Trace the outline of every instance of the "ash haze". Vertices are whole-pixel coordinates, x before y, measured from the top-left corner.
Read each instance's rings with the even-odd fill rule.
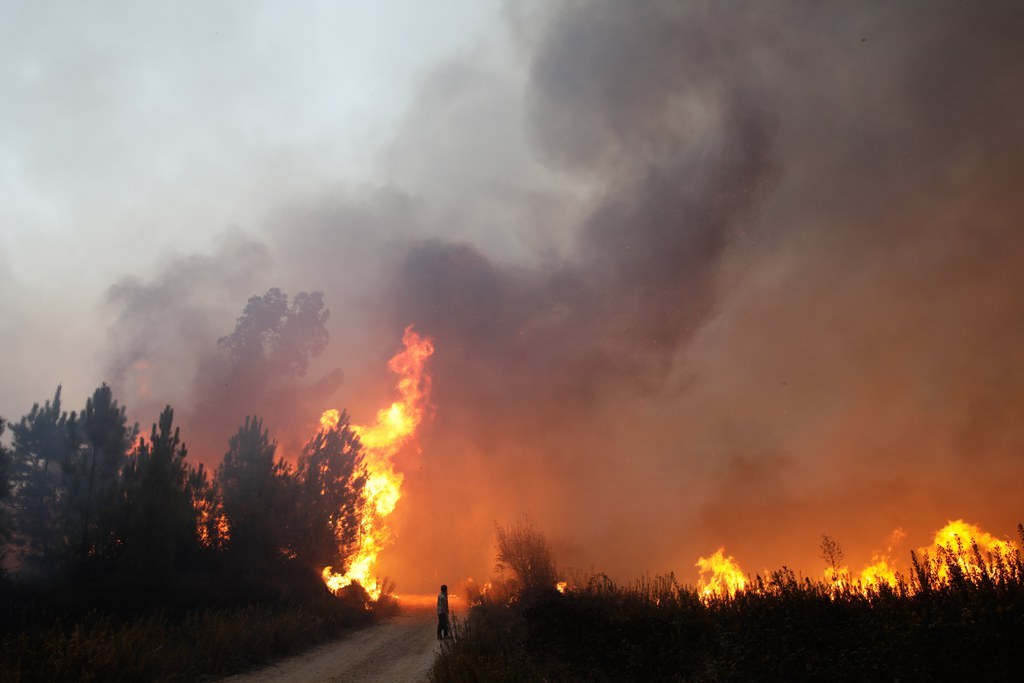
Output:
[[[820,534],[837,538],[855,568],[902,526],[908,549],[925,544],[945,520],[964,517],[1003,537],[1022,519],[1015,482],[1024,472],[1024,151],[1023,8],[1018,2],[577,2],[448,3],[413,12],[406,6],[226,4],[182,14],[153,14],[129,3],[57,9],[10,2],[3,7],[0,131],[1,337],[7,361],[0,414],[15,419],[62,381],[72,406],[105,379],[144,425],[168,402],[176,407],[193,457],[214,465],[245,413],[259,412],[291,455],[327,407],[345,407],[360,423],[391,398],[386,365],[408,323],[434,338],[434,419],[400,459],[405,495],[391,519],[397,542],[381,556],[381,569],[409,593],[492,572],[494,525],[530,516],[548,535],[562,568],[599,569],[625,581],[647,570],[695,579],[694,561],[722,546],[751,572],[786,565],[817,574]],[[271,289],[324,292],[331,343],[306,374],[280,390],[236,396],[212,386],[207,371],[248,299]],[[193,408],[215,399],[223,423],[204,422]]]

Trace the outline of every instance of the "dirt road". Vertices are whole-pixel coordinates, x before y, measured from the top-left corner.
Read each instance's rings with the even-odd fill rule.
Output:
[[[326,644],[310,651],[256,671],[223,679],[223,683],[272,683],[327,682],[380,682],[425,681],[436,651],[436,617],[431,606],[404,603],[403,614],[350,634],[341,640]]]

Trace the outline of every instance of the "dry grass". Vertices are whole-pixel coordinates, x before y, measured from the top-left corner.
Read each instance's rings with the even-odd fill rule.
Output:
[[[198,611],[176,619],[159,614],[128,619],[94,613],[76,621],[59,620],[48,627],[28,630],[7,637],[0,644],[0,679],[10,683],[27,683],[31,681],[140,681],[193,680],[199,676],[232,673],[303,650],[365,623],[373,616],[361,606],[338,602],[316,607],[278,607],[256,606]]]

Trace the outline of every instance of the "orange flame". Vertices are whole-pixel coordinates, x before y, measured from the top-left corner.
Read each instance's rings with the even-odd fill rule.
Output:
[[[871,563],[862,569],[857,579],[861,591],[866,593],[871,590],[876,590],[883,585],[894,586],[898,583],[897,572],[891,564],[889,556],[874,554]]]
[[[734,597],[737,592],[746,588],[747,584],[747,579],[735,559],[731,556],[725,556],[723,546],[708,558],[700,557],[696,564],[699,570],[698,590],[702,600],[707,601],[715,597]]]
[[[346,573],[335,573],[332,567],[325,567],[322,573],[324,581],[333,592],[358,581],[374,600],[380,597],[381,588],[373,572],[379,552],[388,544],[390,532],[384,521],[394,510],[401,497],[401,486],[405,475],[395,470],[392,457],[413,438],[429,407],[431,380],[425,369],[427,359],[434,353],[433,341],[417,334],[410,326],[405,329],[403,336],[404,348],[389,360],[388,368],[399,376],[397,387],[399,399],[377,413],[376,421],[370,426],[353,425],[353,430],[359,437],[363,447],[363,461],[367,476],[364,492],[367,503],[360,525],[359,545]],[[339,411],[331,409],[324,411],[320,419],[322,429],[329,429],[338,424]]]
[[[865,594],[884,585],[895,587],[899,581],[899,574],[891,558],[894,549],[907,536],[902,528],[897,527],[892,533],[885,553],[873,552],[871,562],[856,574],[852,574],[847,566],[840,567],[835,569],[831,567],[825,569],[824,578],[836,588],[854,587],[860,592]]]
[[[917,552],[920,558],[928,557],[929,566],[941,586],[950,581],[950,563],[958,567],[966,576],[978,576],[985,570],[972,550],[972,545],[977,543],[981,562],[986,563],[997,557],[1007,558],[1018,551],[1015,542],[998,539],[977,526],[960,520],[949,522],[935,534],[931,545],[918,548]],[[824,573],[825,579],[838,589],[850,586],[865,594],[884,585],[896,588],[902,577],[890,558],[894,548],[907,536],[901,528],[897,528],[890,538],[889,546],[885,554],[874,553],[871,562],[854,576],[846,566],[835,569],[827,568]]]
[[[977,544],[983,562],[987,556],[1008,556],[1015,552],[1017,547],[1014,543],[998,539],[977,526],[960,519],[950,522],[936,533],[931,547],[920,548],[918,552],[922,555],[927,552],[932,559],[951,558],[967,576],[976,574],[982,569],[971,550],[973,544]],[[941,584],[949,581],[949,568],[945,561],[938,564],[938,578]]]
[[[951,568],[958,568],[970,580],[991,572],[993,564],[1015,557],[1020,550],[1015,542],[1000,539],[974,525],[958,519],[949,522],[935,534],[931,545],[919,548],[917,552],[922,558],[927,557],[927,568],[939,585],[948,585],[951,579]],[[907,537],[902,528],[897,528],[891,535],[885,553],[873,553],[871,562],[857,573],[851,572],[848,566],[827,567],[824,572],[825,583],[838,596],[851,589],[866,595],[884,586],[892,587],[903,586],[902,590],[914,590],[914,586],[905,580],[891,558],[895,548]],[[748,581],[733,557],[725,557],[723,547],[711,556],[699,558],[697,564],[700,574],[697,587],[700,598],[705,603],[717,598],[731,598],[748,587]],[[974,544],[978,550],[976,554],[973,549]]]

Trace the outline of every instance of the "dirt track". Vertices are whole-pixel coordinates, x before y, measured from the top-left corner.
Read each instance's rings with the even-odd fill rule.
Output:
[[[408,606],[401,615],[350,634],[341,640],[326,644],[302,654],[250,673],[222,679],[224,683],[319,682],[379,681],[383,682],[424,681],[432,664],[436,649],[436,617],[430,607]]]

